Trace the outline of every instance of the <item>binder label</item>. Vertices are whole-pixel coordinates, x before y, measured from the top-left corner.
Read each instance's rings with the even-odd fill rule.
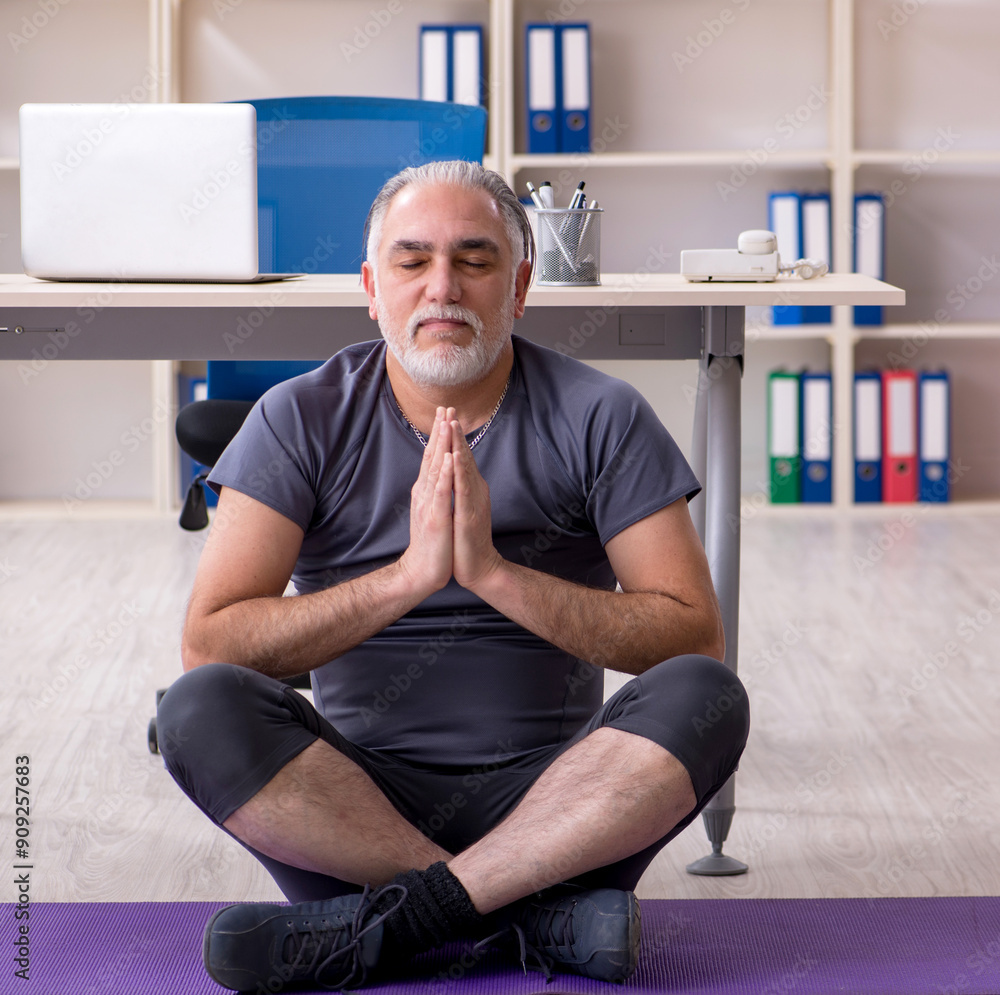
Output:
[[[799,384],[797,378],[774,378],[771,383],[771,397],[772,411],[781,413],[781,417],[771,418],[770,451],[771,456],[797,458],[799,454],[798,423],[798,406]]]
[[[930,380],[922,383],[921,402],[921,458],[926,461],[945,462],[948,458],[947,426],[948,422],[948,385],[943,381]]]
[[[916,450],[915,428],[913,416],[915,398],[913,381],[908,379],[894,379],[888,383],[888,402],[887,407],[891,415],[888,426],[887,441],[888,457],[912,457]]]
[[[424,30],[421,39],[421,80],[420,93],[423,100],[444,102],[448,100],[447,64],[448,60],[448,32],[443,30]]]
[[[563,110],[589,110],[590,104],[589,81],[587,69],[589,61],[588,44],[588,31],[583,28],[565,28],[562,33],[564,74],[563,81]]]
[[[877,379],[860,380],[856,383],[855,440],[855,458],[859,461],[879,461],[881,457],[881,439],[880,384]]]
[[[803,414],[805,430],[803,441],[803,451],[806,460],[831,460],[831,430],[830,421],[831,399],[830,381],[825,379],[813,379],[808,382],[808,387],[804,392],[804,410]]]
[[[791,262],[799,258],[801,250],[800,219],[800,200],[798,194],[774,194],[771,199],[771,227],[776,236],[779,258]]]
[[[532,112],[541,111],[548,111],[554,114],[556,103],[554,65],[555,67],[555,33],[550,30],[531,30],[529,34],[529,74],[528,78],[529,92],[529,106]]]
[[[478,31],[464,30],[455,30],[453,37],[453,91],[452,100],[456,103],[476,106],[480,105],[480,56],[481,36]]]
[[[858,273],[878,279],[882,279],[882,237],[858,237],[856,241],[856,262],[855,269]],[[856,227],[859,234],[871,232],[881,234],[884,214],[884,204],[879,200],[866,198],[859,199],[856,208]]]

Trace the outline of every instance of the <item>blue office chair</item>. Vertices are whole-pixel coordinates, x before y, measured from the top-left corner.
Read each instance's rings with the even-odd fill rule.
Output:
[[[384,182],[406,166],[456,159],[481,162],[485,148],[487,114],[482,107],[405,99],[365,97],[296,97],[248,101],[257,111],[258,214],[259,270],[274,273],[359,273],[364,256],[363,231],[368,209]],[[210,361],[207,370],[207,401],[193,402],[180,410],[175,429],[181,450],[206,468],[212,467],[257,400],[272,385],[321,365],[311,361]],[[179,523],[189,531],[204,528],[208,523],[204,468],[191,483]]]

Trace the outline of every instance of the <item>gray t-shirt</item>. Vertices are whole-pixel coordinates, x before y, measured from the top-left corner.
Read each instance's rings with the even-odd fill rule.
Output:
[[[316,705],[344,736],[356,743],[422,766],[473,766],[495,762],[500,743],[506,755],[527,753],[569,739],[603,702],[602,673],[519,626],[453,581],[371,639],[311,673]],[[603,547],[614,535],[657,510],[698,492],[700,486],[676,445],[645,400],[633,387],[553,351],[513,336],[515,360],[508,395],[473,454],[490,490],[495,546],[505,559],[593,587],[613,591],[616,581]],[[240,490],[297,523],[306,533],[292,579],[299,595],[321,590],[394,561],[408,546],[410,490],[418,474],[424,450],[396,404],[386,373],[386,345],[382,340],[349,346],[315,371],[276,386],[259,401],[211,474],[210,484]]]

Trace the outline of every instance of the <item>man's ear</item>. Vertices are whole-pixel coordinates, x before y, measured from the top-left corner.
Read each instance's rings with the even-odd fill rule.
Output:
[[[362,263],[361,273],[362,283],[369,300],[369,313],[372,320],[378,320],[376,304],[376,292],[375,273],[374,269],[368,261]]]
[[[514,287],[515,303],[515,318],[519,318],[523,316],[525,305],[525,299],[530,283],[532,269],[531,264],[527,259],[523,259],[518,265]]]

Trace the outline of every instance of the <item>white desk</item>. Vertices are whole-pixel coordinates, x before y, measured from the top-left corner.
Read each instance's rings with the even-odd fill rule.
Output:
[[[316,275],[283,282],[249,285],[185,284],[52,283],[16,274],[0,276],[0,359],[69,359],[324,359],[347,343],[379,337],[367,314],[367,299],[356,276]],[[689,284],[676,274],[605,275],[601,287],[570,288],[533,286],[529,292],[527,314],[515,325],[517,333],[582,358],[700,358],[702,354],[702,309],[781,304],[903,304],[904,292],[868,277],[834,274],[808,283],[790,277],[770,284]],[[337,308],[335,321],[328,311]]]
[[[692,504],[692,514],[706,548],[723,615],[727,666],[737,670],[738,634],[741,409],[740,403],[745,307],[757,305],[902,305],[905,292],[864,276],[832,274],[810,282],[788,277],[769,284],[690,284],[677,274],[604,275],[602,286],[579,288],[532,287],[525,316],[515,324],[516,333],[580,359],[697,359],[701,362],[692,462],[705,491]],[[109,359],[324,359],[346,344],[378,337],[357,276],[310,276],[290,281],[253,285],[97,284],[50,283],[19,275],[0,275],[0,360]],[[732,779],[703,812],[713,853],[688,869],[696,873],[735,874],[746,868],[721,853],[735,809]]]

